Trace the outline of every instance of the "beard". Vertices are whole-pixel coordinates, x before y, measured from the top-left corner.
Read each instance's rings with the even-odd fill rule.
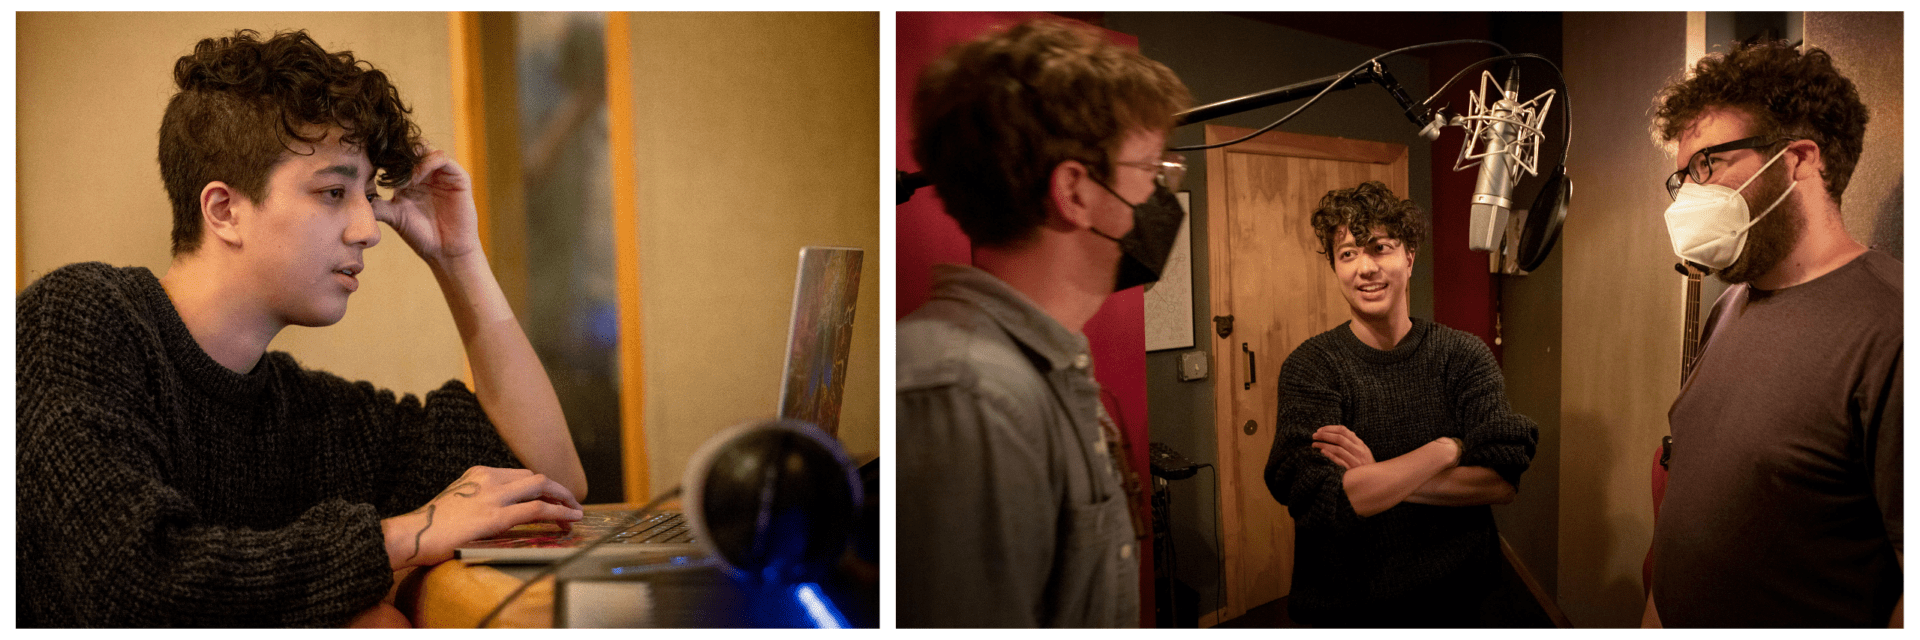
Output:
[[[1746,245],[1739,258],[1730,266],[1719,272],[1718,277],[1728,284],[1748,283],[1773,270],[1797,245],[1806,225],[1802,212],[1793,198],[1789,197],[1747,231]],[[1749,211],[1761,210],[1778,199],[1791,186],[1784,171],[1763,175],[1741,196],[1747,200]]]

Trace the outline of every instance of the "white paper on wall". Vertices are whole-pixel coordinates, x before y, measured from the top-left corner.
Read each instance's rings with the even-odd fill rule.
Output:
[[[1145,316],[1145,351],[1150,351],[1194,347],[1193,329],[1191,247],[1190,232],[1190,192],[1183,191],[1176,194],[1183,209],[1189,213],[1182,221],[1174,247],[1159,281],[1146,290],[1144,296]]]

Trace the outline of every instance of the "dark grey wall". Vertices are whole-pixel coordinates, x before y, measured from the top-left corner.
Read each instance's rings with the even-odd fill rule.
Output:
[[[1513,503],[1492,508],[1501,535],[1510,543],[1526,568],[1550,596],[1557,596],[1561,383],[1561,289],[1562,251],[1556,249],[1539,268],[1525,276],[1501,276],[1498,284],[1500,300],[1499,324],[1503,349],[1502,367],[1508,400],[1513,410],[1534,420],[1539,427],[1539,444]]]
[[[1524,276],[1497,276],[1498,328],[1502,349],[1502,367],[1509,404],[1517,412],[1534,420],[1540,428],[1537,449],[1513,503],[1492,508],[1501,535],[1511,544],[1526,569],[1551,596],[1557,596],[1560,453],[1562,260],[1563,249],[1556,248],[1539,268]],[[1496,14],[1490,17],[1490,37],[1517,52],[1533,53],[1561,60],[1561,20],[1557,14]],[[1523,86],[1523,97],[1530,97],[1547,88],[1548,74],[1537,65],[1523,68],[1535,82]],[[1562,94],[1553,107],[1565,114],[1574,113],[1578,96]],[[1574,154],[1583,148],[1578,140],[1567,150]],[[1542,158],[1540,171],[1547,172],[1548,159]],[[1580,184],[1574,184],[1576,203]],[[1552,118],[1549,127],[1559,123]]]
[[[1142,53],[1169,66],[1192,89],[1197,103],[1204,104],[1345,71],[1382,50],[1220,13],[1105,13],[1106,28],[1137,36]],[[1189,152],[1187,186],[1192,192],[1192,247],[1195,349],[1149,352],[1147,362],[1150,433],[1154,442],[1163,442],[1197,462],[1216,463],[1212,379],[1180,383],[1177,373],[1177,356],[1191,350],[1205,351],[1211,342],[1205,152]],[[1430,203],[1431,165],[1429,146],[1381,87],[1365,86],[1332,94],[1279,129],[1290,132],[1397,143],[1409,146],[1409,196],[1424,207]],[[1221,608],[1218,584],[1221,571],[1215,520],[1218,474],[1205,470],[1194,478],[1171,483],[1178,579],[1198,591],[1201,613]],[[1385,63],[1415,99],[1424,98],[1428,90],[1426,60],[1400,55]],[[1433,318],[1433,288],[1431,263],[1417,261],[1411,288],[1412,315]],[[1260,128],[1295,108],[1295,103],[1219,119],[1212,123]],[[1173,143],[1181,145],[1204,143],[1200,124],[1178,128]],[[1299,224],[1308,224],[1303,210]],[[1219,360],[1209,366],[1217,372]]]
[[[1846,226],[1853,238],[1897,259],[1903,259],[1904,178],[1903,67],[1904,33],[1900,14],[1868,13],[1806,12],[1803,20],[1806,44],[1826,50],[1833,58],[1836,68],[1854,82],[1870,114],[1864,146],[1840,205]],[[1788,17],[1803,15],[1789,12]]]

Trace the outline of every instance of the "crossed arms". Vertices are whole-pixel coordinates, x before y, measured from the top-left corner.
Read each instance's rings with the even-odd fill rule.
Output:
[[[1537,438],[1537,426],[1506,405],[1501,374],[1490,353],[1474,339],[1436,333],[1428,336],[1440,355],[1417,358],[1388,373],[1354,365],[1351,355],[1322,339],[1309,340],[1287,358],[1280,373],[1280,409],[1264,479],[1271,493],[1303,527],[1347,527],[1405,502],[1438,506],[1466,506],[1512,502],[1518,476],[1528,466]],[[1388,445],[1397,455],[1386,459],[1376,458],[1372,450],[1388,433],[1399,440]],[[1366,431],[1376,442],[1363,441],[1353,426],[1386,431]],[[1371,416],[1353,415],[1361,407],[1373,407]],[[1439,429],[1445,423],[1465,428]]]
[[[1458,465],[1464,446],[1458,438],[1441,437],[1408,453],[1385,461],[1376,461],[1364,441],[1343,425],[1327,425],[1313,433],[1313,447],[1343,470],[1342,484],[1354,512],[1363,517],[1374,515],[1403,502],[1441,506],[1464,506],[1511,503],[1516,493],[1515,488],[1490,468]]]

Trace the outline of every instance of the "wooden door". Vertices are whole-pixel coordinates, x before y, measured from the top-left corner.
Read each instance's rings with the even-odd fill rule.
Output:
[[[1278,403],[1278,374],[1287,355],[1306,339],[1350,319],[1349,311],[1310,225],[1310,215],[1324,193],[1377,179],[1404,197],[1407,191],[1407,149],[1404,145],[1272,132],[1251,141],[1206,152],[1212,316],[1233,316],[1231,333],[1223,338],[1213,326],[1213,361],[1218,365],[1215,388],[1217,458],[1222,466],[1221,496],[1226,598],[1215,622],[1230,619],[1290,593],[1294,536],[1291,518],[1265,487],[1263,471],[1273,442]],[[1211,143],[1242,137],[1252,130],[1208,125],[1205,138]]]

